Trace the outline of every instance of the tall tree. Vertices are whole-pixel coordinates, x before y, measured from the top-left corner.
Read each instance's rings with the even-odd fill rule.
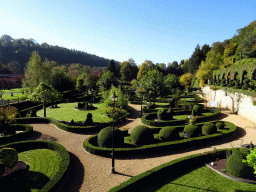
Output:
[[[35,101],[38,101],[43,103],[44,115],[45,118],[46,116],[46,104],[49,103],[50,103],[62,98],[62,96],[53,88],[49,85],[43,82],[41,82],[36,88],[32,95],[28,97]]]
[[[176,69],[178,66],[178,62],[177,61],[173,61],[171,65],[172,68]]]
[[[109,64],[107,70],[115,74],[116,75],[117,75],[117,71],[115,63],[115,62],[113,59],[109,61]]]

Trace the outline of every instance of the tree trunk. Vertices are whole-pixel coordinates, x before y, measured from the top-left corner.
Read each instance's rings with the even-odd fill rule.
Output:
[[[46,113],[45,102],[45,98],[43,101],[43,107],[44,113],[44,117],[46,117]]]

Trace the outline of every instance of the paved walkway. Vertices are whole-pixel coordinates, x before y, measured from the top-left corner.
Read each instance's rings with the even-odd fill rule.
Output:
[[[94,155],[87,153],[83,148],[83,141],[90,136],[98,132],[83,134],[71,133],[62,130],[51,124],[32,124],[35,133],[28,139],[45,139],[54,140],[64,146],[70,154],[72,170],[69,170],[69,176],[58,191],[61,192],[76,192],[80,191],[89,192],[104,192],[121,183],[137,175],[162,164],[181,157],[212,150],[215,146],[218,149],[223,148],[240,147],[240,145],[251,142],[256,143],[256,125],[252,122],[238,115],[232,115],[227,111],[222,111],[222,120],[234,123],[238,128],[238,133],[231,139],[213,142],[208,144],[197,147],[193,147],[173,153],[167,151],[159,155],[138,156],[130,158],[115,159],[115,169],[119,174],[111,174],[112,161],[111,158],[107,158]],[[119,124],[118,126],[122,129],[128,128],[129,134],[133,128],[141,123],[140,117],[140,105],[129,104],[133,109],[130,117],[126,121]]]

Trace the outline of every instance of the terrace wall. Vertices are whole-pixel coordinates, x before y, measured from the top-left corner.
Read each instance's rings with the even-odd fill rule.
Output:
[[[220,89],[221,90],[211,90],[209,86],[206,86],[202,88],[202,92],[205,93],[206,99],[208,102],[211,101],[217,101],[218,103],[218,108],[228,108],[230,111],[232,107],[232,101],[231,97],[233,97],[234,101],[234,111],[238,113],[240,115],[256,123],[256,106],[255,106],[252,104],[253,98],[250,96],[245,95],[241,93],[230,93],[226,94],[229,96],[225,96],[225,91]],[[239,96],[240,95],[241,95],[240,99],[238,102]]]

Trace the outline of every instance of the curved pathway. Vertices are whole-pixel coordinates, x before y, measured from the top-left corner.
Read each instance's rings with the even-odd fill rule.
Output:
[[[240,147],[240,145],[251,142],[256,143],[256,126],[253,122],[238,115],[234,115],[228,114],[228,111],[222,111],[222,120],[234,123],[238,128],[238,133],[230,139],[213,142],[208,144],[177,151],[172,153],[167,151],[159,155],[138,156],[130,158],[120,158],[115,160],[115,170],[119,173],[111,175],[112,159],[98,156],[87,153],[83,148],[83,140],[98,132],[84,134],[70,133],[57,128],[57,127],[52,124],[32,124],[35,133],[27,140],[38,139],[44,139],[53,140],[64,146],[70,154],[71,169],[69,170],[69,174],[58,191],[61,192],[76,192],[80,191],[89,192],[104,192],[121,183],[137,175],[162,164],[181,157],[212,150],[215,146],[218,149],[223,148]],[[130,117],[126,121],[119,124],[120,129],[128,129],[129,134],[133,128],[141,123],[140,117],[140,105],[129,104],[133,109]]]

